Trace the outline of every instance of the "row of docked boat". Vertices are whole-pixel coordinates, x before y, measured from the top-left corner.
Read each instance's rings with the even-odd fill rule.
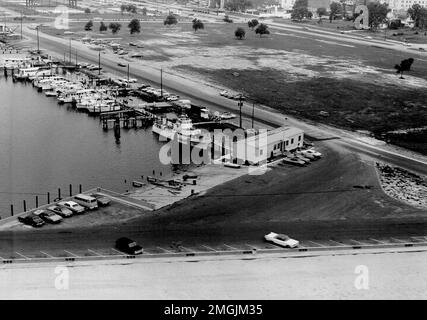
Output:
[[[71,80],[59,75],[49,75],[33,79],[33,86],[49,97],[55,97],[60,104],[70,104],[80,111],[85,111],[93,114],[97,114],[108,111],[117,111],[121,110],[123,103],[117,99],[116,94],[113,88],[109,87],[94,88],[87,85],[85,80]]]

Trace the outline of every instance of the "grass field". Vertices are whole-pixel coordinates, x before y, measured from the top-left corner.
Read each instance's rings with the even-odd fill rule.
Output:
[[[427,126],[427,59],[423,58],[403,47],[399,51],[377,47],[342,42],[289,31],[274,31],[267,37],[260,37],[244,25],[219,23],[205,23],[205,29],[194,32],[189,23],[181,23],[173,27],[166,27],[160,22],[143,22],[141,34],[130,36],[126,23],[122,23],[122,30],[116,35],[98,33],[99,23],[95,22],[93,32],[84,32],[82,23],[72,26],[72,30],[78,32],[78,36],[89,35],[93,37],[117,37],[125,47],[131,42],[138,42],[144,45],[144,49],[137,49],[145,56],[139,63],[161,68],[215,84],[219,88],[228,88],[245,93],[249,100],[275,108],[281,112],[308,119],[355,130],[367,130],[380,139],[389,131]],[[423,138],[408,142],[407,136],[400,137],[393,135],[393,143],[426,153],[426,144]],[[409,57],[415,58],[412,70],[400,79],[393,68],[395,64]],[[246,29],[246,37],[243,41],[235,39],[234,32],[239,25]],[[47,30],[48,33],[61,34],[61,30]],[[320,111],[324,111],[330,116],[320,115]]]

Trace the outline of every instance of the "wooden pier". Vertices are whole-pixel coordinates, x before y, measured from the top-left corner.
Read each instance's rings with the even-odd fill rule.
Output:
[[[145,127],[153,123],[155,116],[145,111],[140,110],[136,110],[132,108],[127,108],[117,111],[113,111],[101,112],[99,117],[102,124],[103,129],[106,130],[110,129],[110,124],[113,124],[113,128],[116,129],[122,127],[127,129],[132,128]]]

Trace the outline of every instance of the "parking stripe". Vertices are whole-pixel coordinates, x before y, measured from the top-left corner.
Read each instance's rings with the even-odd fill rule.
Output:
[[[225,246],[231,249],[232,250],[236,250],[234,251],[238,250],[238,249],[230,246],[226,244],[223,245]]]
[[[25,259],[29,260],[30,258],[18,252],[14,252]]]
[[[75,257],[79,257],[77,255],[69,251],[65,250],[63,251]]]
[[[345,244],[338,242],[334,240],[329,239],[331,240],[328,241],[333,242],[339,245],[340,246],[345,246]]]
[[[257,246],[250,244],[247,243],[245,244],[253,249],[257,250],[261,250],[263,248],[258,248]]]
[[[217,252],[217,250],[215,250],[215,249],[205,245],[200,245],[211,251]]]
[[[352,241],[360,245],[366,245],[366,243],[363,243],[359,241],[352,239],[349,240]]]
[[[119,253],[120,255],[124,255],[124,253],[119,251],[114,248],[111,248],[113,251]]]
[[[50,258],[55,258],[53,256],[43,251],[40,251],[40,252]]]
[[[93,250],[89,249],[88,250],[88,251],[98,256],[102,256],[103,255]]]
[[[325,247],[325,245],[315,242],[311,240],[310,240],[306,242],[309,242],[321,247]]]
[[[368,239],[376,242],[380,244],[388,244],[386,242],[378,240],[373,238],[370,238]]]
[[[161,250],[166,252],[169,253],[175,253],[171,251],[163,248],[161,247],[157,247],[157,248],[161,249]]]

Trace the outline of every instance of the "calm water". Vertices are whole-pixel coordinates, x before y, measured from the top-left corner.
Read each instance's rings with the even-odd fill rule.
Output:
[[[160,164],[158,154],[161,144],[151,132],[151,128],[122,130],[120,140],[115,139],[113,130],[103,131],[99,119],[77,112],[66,106],[57,104],[57,100],[38,92],[28,83],[13,83],[11,77],[6,79],[2,74],[0,81],[0,216],[4,217],[10,215],[10,204],[14,204],[15,213],[23,210],[22,200],[27,200],[27,207],[34,207],[36,194],[39,194],[39,203],[46,203],[46,192],[51,192],[51,201],[57,196],[57,188],[61,187],[63,196],[69,193],[69,184],[73,184],[73,191],[77,193],[79,184],[83,184],[83,189],[99,186],[121,192],[131,189],[131,180],[141,180],[141,175],[151,175],[155,169],[157,174],[161,171],[164,177],[170,174],[171,168]]]

